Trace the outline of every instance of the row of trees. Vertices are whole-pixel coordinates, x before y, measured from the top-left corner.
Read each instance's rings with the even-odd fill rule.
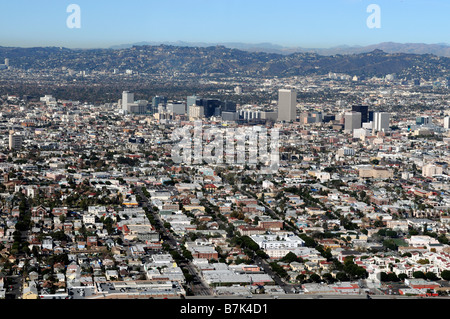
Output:
[[[231,243],[232,245],[241,247],[244,251],[249,257],[253,257],[253,255],[256,255],[264,259],[266,259],[269,257],[264,251],[260,249],[259,245],[252,240],[249,236],[237,236],[233,238],[232,237]]]
[[[368,278],[368,274],[366,270],[354,263],[354,256],[345,257],[344,264],[333,258],[333,263],[332,270],[337,271],[334,277],[331,273],[325,273],[321,275],[315,273],[303,274],[299,274],[295,279],[301,283],[310,282],[320,282],[333,283],[339,281],[349,281]],[[270,263],[271,269],[282,278],[289,279],[289,273],[276,261]],[[293,253],[289,253],[278,262],[290,263],[295,261],[301,263],[304,261]]]
[[[441,278],[438,277],[435,273],[431,272],[425,272],[419,271],[413,272],[412,277],[418,279],[423,279],[427,280],[434,281],[441,279],[449,281],[450,279],[450,270],[445,270],[441,272]],[[398,282],[403,281],[408,278],[408,275],[404,274],[400,274],[398,275],[392,272],[388,273],[384,272],[380,272],[380,281],[385,282]]]
[[[15,230],[13,234],[14,241],[12,245],[10,253],[13,255],[18,254],[26,254],[30,253],[29,244],[28,242],[24,240],[22,236],[22,232],[28,231],[31,227],[31,216],[30,205],[26,196],[21,193],[17,193],[13,200],[19,202],[19,216],[18,221],[15,226]]]

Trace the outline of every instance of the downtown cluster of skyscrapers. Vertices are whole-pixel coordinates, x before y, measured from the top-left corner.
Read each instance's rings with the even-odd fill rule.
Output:
[[[379,112],[369,111],[368,106],[366,105],[353,105],[351,111],[345,113],[345,124],[344,131],[351,133],[355,130],[364,129],[370,129],[376,132],[380,132],[389,130],[390,120],[390,113],[386,112]]]
[[[184,116],[191,120],[202,119],[207,119],[213,117],[220,117],[224,121],[264,122],[266,121],[290,123],[297,121],[297,90],[294,88],[284,88],[278,90],[278,102],[275,110],[267,111],[261,111],[249,109],[237,109],[237,103],[230,101],[222,101],[218,99],[208,98],[202,98],[196,95],[188,96],[185,101],[177,102],[168,102],[167,97],[161,96],[157,96],[153,97],[151,102],[144,100],[134,100],[134,94],[127,91],[123,91],[122,98],[119,102],[120,107],[125,114],[150,114],[156,116],[160,119],[169,116],[175,116],[179,115]],[[344,131],[357,136],[365,135],[369,129],[373,132],[381,132],[388,131],[390,127],[390,113],[370,111],[368,105],[353,105],[350,111],[344,113],[343,116]],[[335,116],[329,116],[320,112],[304,112],[300,114],[299,120],[303,123],[322,122],[327,122],[335,120]]]
[[[126,114],[161,114],[165,112],[169,112],[174,114],[185,115],[189,118],[195,119],[217,117],[222,117],[222,120],[229,121],[236,121],[240,119],[248,120],[251,119],[257,119],[287,122],[292,122],[296,120],[297,93],[296,89],[280,89],[278,99],[278,109],[275,111],[263,112],[262,116],[259,112],[250,112],[242,111],[238,112],[236,103],[231,101],[222,101],[218,99],[206,98],[202,98],[195,95],[188,96],[185,102],[168,103],[167,97],[157,96],[153,97],[151,103],[146,100],[134,100],[134,94],[125,90],[122,94],[122,98],[118,103],[122,111]]]

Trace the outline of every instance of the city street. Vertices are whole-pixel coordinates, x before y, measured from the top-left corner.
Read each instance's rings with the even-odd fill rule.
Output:
[[[178,241],[174,238],[173,234],[164,227],[164,223],[161,219],[158,213],[153,211],[151,204],[148,198],[143,193],[140,187],[136,189],[138,193],[144,200],[144,204],[149,210],[156,222],[155,228],[161,231],[162,236],[161,236],[165,243],[167,243],[171,249],[177,251],[182,257],[182,252],[178,244]],[[211,290],[206,283],[204,283],[201,277],[196,268],[189,260],[185,259],[184,264],[183,264],[193,278],[192,282],[189,286],[192,290],[195,295],[207,296],[212,294]]]
[[[20,299],[20,298],[22,294],[22,280],[21,276],[17,275],[13,275],[15,276],[9,276],[8,278],[11,282],[11,283],[7,288],[6,299]]]

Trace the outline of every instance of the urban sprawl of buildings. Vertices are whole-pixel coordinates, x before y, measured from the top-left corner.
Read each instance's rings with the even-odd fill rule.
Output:
[[[322,76],[253,80],[252,85],[262,92],[274,92],[279,98],[266,103],[238,104],[232,98],[251,93],[244,80],[220,99],[193,95],[180,101],[159,95],[136,101],[133,92],[124,91],[116,103],[95,104],[61,99],[44,93],[36,100],[6,94],[1,97],[0,126],[4,139],[0,140],[1,200],[0,231],[0,297],[31,299],[74,298],[162,298],[312,294],[349,296],[360,295],[446,296],[450,288],[450,248],[449,244],[450,214],[449,164],[450,120],[448,88],[436,93],[432,89],[436,82],[403,81],[394,77],[362,79],[339,73]],[[203,128],[260,127],[279,130],[278,170],[261,174],[261,162],[174,163],[171,154],[176,141],[171,136],[175,129],[201,121]],[[333,92],[339,97],[334,101],[311,101],[307,96]],[[247,152],[255,145],[248,141]]]

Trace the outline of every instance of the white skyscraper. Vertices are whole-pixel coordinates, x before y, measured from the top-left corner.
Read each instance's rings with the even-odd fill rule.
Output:
[[[134,103],[134,93],[131,93],[127,91],[124,91],[122,95],[122,110],[129,112],[130,112],[130,105]]]
[[[191,105],[189,108],[189,118],[193,120],[200,119],[204,118],[204,108],[203,106]]]
[[[278,99],[278,121],[282,121],[291,122],[296,120],[296,113],[297,95],[297,91],[294,89],[280,89]]]
[[[360,129],[361,127],[361,113],[352,111],[353,112],[346,112],[344,116],[345,121],[344,126],[345,124],[344,131],[352,134],[354,129]]]
[[[448,116],[444,118],[444,128],[446,129],[450,129],[450,117]]]
[[[373,130],[374,132],[379,131],[387,131],[389,130],[390,120],[390,113],[384,112],[375,112],[374,115]]]

